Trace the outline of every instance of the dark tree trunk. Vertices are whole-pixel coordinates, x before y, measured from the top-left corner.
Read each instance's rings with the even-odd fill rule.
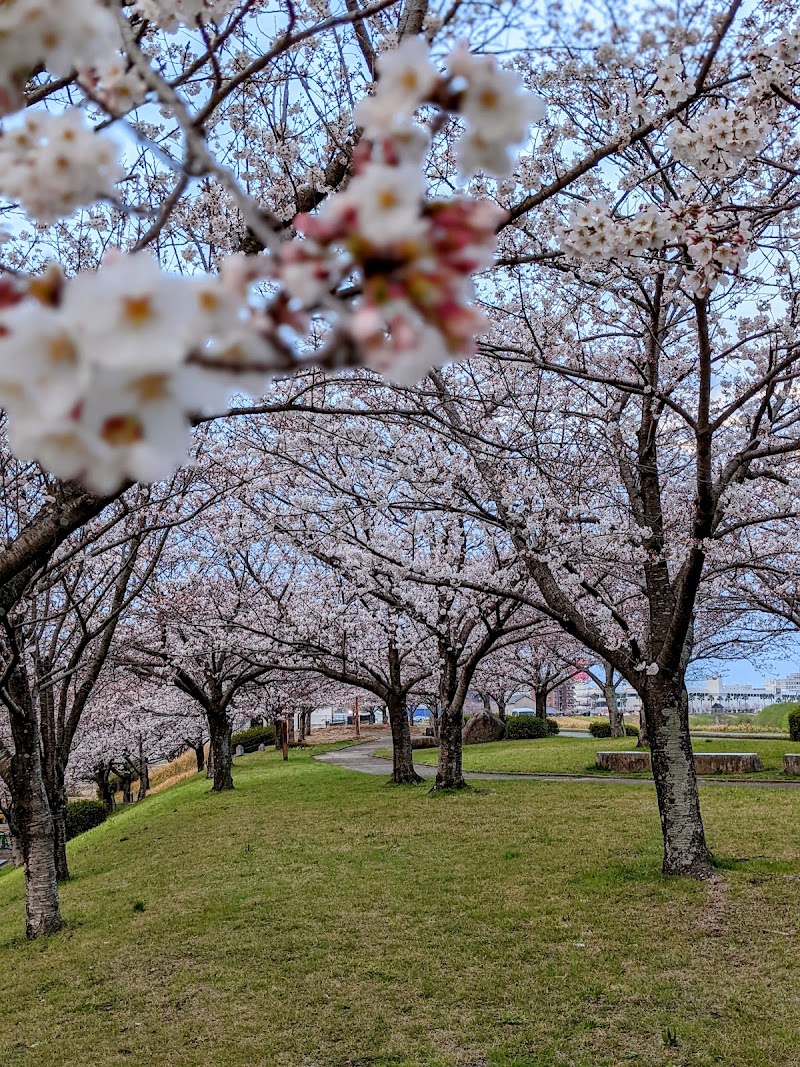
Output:
[[[201,739],[200,741],[196,742],[190,741],[187,742],[194,752],[196,760],[196,767],[197,773],[202,773],[205,768],[205,747]]]
[[[25,873],[26,935],[31,939],[55,933],[63,927],[63,921],[60,913],[55,858],[55,835],[53,818],[47,793],[42,756],[42,741],[38,718],[31,702],[27,679],[15,671],[9,683],[13,696],[6,701],[15,750],[8,762],[7,780],[11,794],[14,832],[21,852]]]
[[[462,756],[463,701],[455,700],[442,704],[439,726],[439,756],[434,791],[466,788],[467,784],[463,777]]]
[[[535,701],[535,707],[536,717],[545,721],[547,717],[547,691],[538,689],[534,691]]]
[[[206,779],[213,779],[214,775],[213,764],[213,749],[209,741],[209,748],[207,761],[206,766]]]
[[[429,706],[431,718],[431,723],[433,730],[435,740],[438,742],[440,738],[440,718],[438,700],[435,694],[431,699]]]
[[[59,766],[58,771],[58,780],[48,791],[48,800],[50,804],[53,821],[54,833],[54,858],[57,880],[62,883],[70,879],[66,849],[67,838],[66,825],[67,801],[64,772],[63,768]]]
[[[505,723],[506,721],[506,700],[504,694],[496,698],[496,701],[498,710],[497,714],[501,721]]]
[[[419,783],[423,779],[416,773],[413,763],[413,752],[411,744],[411,734],[408,716],[406,712],[406,702],[405,697],[390,692],[387,697],[387,705],[392,736],[393,752],[393,764],[392,783],[397,784]]]
[[[95,769],[94,776],[94,780],[97,786],[98,799],[103,803],[108,813],[113,812],[115,805],[114,795],[110,787],[109,779],[111,774],[111,767],[106,764],[100,764]]]
[[[122,794],[122,804],[131,804],[133,801],[133,772],[126,768],[124,769],[115,769],[115,773],[120,783]]]
[[[7,807],[0,808],[5,817],[11,851],[11,861],[15,867],[19,867],[23,866],[23,859],[21,845],[15,827],[13,812],[13,804],[9,803]]]
[[[15,783],[14,808],[15,833],[20,846],[25,871],[26,893],[26,936],[31,939],[57,932],[63,925],[59,904],[55,857],[55,837],[53,820],[43,779],[38,737],[29,752],[20,752],[19,746],[13,758]]]
[[[305,734],[306,737],[310,736],[312,732],[312,717],[313,709],[309,709],[306,713],[306,717]]]
[[[636,747],[640,748],[649,747],[647,722],[646,717],[644,701],[642,702],[639,713],[639,735]]]
[[[11,861],[16,868],[24,866],[24,858],[20,841],[18,836],[14,831],[10,829]]]
[[[708,877],[712,872],[711,858],[706,844],[701,814],[688,721],[688,694],[682,677],[669,679],[655,675],[647,681],[642,696],[650,743],[652,767],[658,802],[664,845],[663,873],[669,875],[686,875],[696,877]]]
[[[229,790],[234,788],[232,773],[232,748],[231,743],[232,729],[226,710],[216,710],[207,714],[210,738],[210,763],[213,767],[213,782],[212,791],[217,792]]]
[[[606,660],[604,666],[604,676],[603,693],[609,717],[611,736],[616,738],[625,736],[624,718],[619,709],[616,688],[614,682],[614,667]]]
[[[150,787],[148,760],[143,755],[140,762],[139,775],[139,784],[137,792],[137,802],[145,799]]]

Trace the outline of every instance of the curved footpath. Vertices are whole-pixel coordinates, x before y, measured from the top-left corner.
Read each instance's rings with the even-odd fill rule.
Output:
[[[390,773],[387,758],[374,755],[377,751],[386,749],[391,743],[388,738],[378,741],[364,742],[316,756],[316,760],[338,766],[346,770],[372,775],[385,776]],[[552,782],[557,781],[647,786],[653,786],[652,778],[636,778],[619,776],[542,773],[506,772],[467,772],[463,776],[469,780],[526,780]],[[800,789],[800,781],[776,781],[745,779],[739,781],[726,778],[704,777],[699,779],[700,785],[787,789]],[[436,767],[415,763],[415,769],[421,777],[431,779],[435,777]]]

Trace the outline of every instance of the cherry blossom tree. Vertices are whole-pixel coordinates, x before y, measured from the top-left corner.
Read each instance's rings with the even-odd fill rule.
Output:
[[[3,618],[1,707],[0,771],[9,792],[9,821],[25,862],[29,933],[60,924],[55,881],[69,878],[66,854],[66,769],[80,720],[105,669],[120,620],[150,579],[180,507],[169,488],[165,496],[143,489],[133,493],[110,514],[87,525],[53,551],[45,567],[31,576],[25,591]],[[5,518],[12,530],[25,524],[30,501],[22,494],[6,499]],[[29,491],[35,480],[23,471],[22,483]],[[39,493],[47,492],[47,480],[39,480]]]

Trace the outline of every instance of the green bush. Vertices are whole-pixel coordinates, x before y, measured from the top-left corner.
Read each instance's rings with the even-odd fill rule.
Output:
[[[611,726],[609,722],[605,720],[594,720],[589,723],[589,731],[593,738],[607,738],[611,737]],[[625,724],[625,736],[639,737],[639,729],[628,724]]]
[[[412,749],[430,749],[440,747],[438,742],[434,737],[426,736],[420,737],[412,738],[411,745]]]
[[[99,801],[88,799],[82,799],[68,802],[66,812],[66,835],[67,841],[90,829],[99,825],[106,820],[108,814],[103,803]]]
[[[789,713],[788,718],[788,722],[790,737],[791,741],[800,741],[800,708]]]
[[[256,752],[261,744],[267,746],[274,745],[276,740],[276,730],[274,724],[264,726],[256,726],[233,734],[231,740],[232,747],[235,752],[237,746],[241,745],[246,753]]]
[[[559,725],[554,719],[550,718],[543,720],[535,716],[517,716],[506,719],[506,740],[536,739],[554,735],[559,732]]]

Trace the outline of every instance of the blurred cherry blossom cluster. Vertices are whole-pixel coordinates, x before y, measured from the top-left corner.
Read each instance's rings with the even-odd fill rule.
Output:
[[[114,186],[126,173],[118,162],[119,148],[109,136],[95,133],[85,121],[82,110],[71,109],[58,115],[28,109],[21,124],[4,132],[0,140],[0,195],[19,203],[31,219],[46,225],[71,214],[79,207],[93,205],[97,200],[113,195]]]
[[[355,112],[355,120],[363,127],[366,136],[377,141],[397,135],[403,140],[414,135],[408,127],[417,109],[424,104],[438,105],[444,112],[458,113],[466,121],[466,130],[458,140],[457,156],[462,177],[469,177],[480,172],[502,178],[511,173],[514,163],[512,149],[526,140],[530,126],[544,116],[544,103],[538,98],[525,91],[520,77],[513,72],[499,68],[492,57],[472,55],[464,45],[454,50],[446,60],[447,77],[442,76],[431,63],[427,45],[420,38],[408,38],[397,49],[380,58],[380,76],[374,94],[361,101]]]
[[[164,273],[150,253],[110,255],[100,270],[83,272],[67,280],[55,269],[22,288],[6,281],[0,292],[0,403],[7,410],[9,443],[19,457],[36,459],[61,479],[81,478],[94,492],[108,494],[129,480],[156,481],[168,476],[184,458],[189,442],[188,413],[224,409],[239,380],[224,372],[267,358],[267,348],[245,321],[247,292],[245,275],[235,270],[223,270],[219,276],[183,277]]]
[[[28,77],[40,66],[56,75],[66,76],[73,70],[93,67],[108,59],[121,45],[118,24],[110,9],[100,0],[59,0],[58,4],[44,0],[5,0],[0,6],[0,114],[8,114],[24,105],[22,89]]]
[[[362,290],[350,322],[350,335],[368,366],[402,382],[418,381],[428,368],[474,352],[474,337],[486,327],[484,318],[471,304],[473,275],[491,264],[495,247],[495,233],[505,214],[495,204],[465,196],[444,200],[428,200],[422,167],[430,141],[429,129],[415,123],[414,115],[423,104],[438,107],[440,119],[452,112],[466,117],[467,131],[458,142],[461,171],[506,175],[510,169],[512,148],[526,138],[531,121],[542,116],[541,102],[524,92],[520,77],[497,67],[493,59],[473,57],[461,47],[446,60],[447,76],[440,75],[430,62],[429,49],[421,39],[410,38],[381,58],[376,91],[357,106],[354,118],[365,130],[355,161],[355,173],[345,191],[330,199],[318,215],[298,215],[294,225],[307,239],[281,250],[279,276],[288,294],[308,305],[322,302],[338,283],[356,274]]]
[[[128,480],[152,481],[166,476],[185,459],[192,416],[225,409],[231,393],[244,389],[261,396],[273,370],[292,371],[308,356],[308,338],[323,321],[330,327],[330,342],[352,354],[351,360],[406,381],[418,380],[431,366],[474,353],[475,337],[487,324],[471,303],[474,274],[492,264],[497,226],[506,215],[494,203],[463,196],[431,201],[422,172],[431,134],[413,118],[420,105],[433,104],[441,117],[464,113],[468,124],[461,158],[499,174],[508,171],[510,149],[527,135],[529,119],[541,111],[514,75],[460,49],[448,60],[448,75],[441,77],[430,63],[428,45],[411,37],[380,60],[376,92],[359,106],[355,118],[366,130],[355,154],[352,178],[344,191],[330,196],[319,212],[295,217],[296,239],[272,244],[263,255],[224,259],[220,276],[181,277],[164,272],[148,253],[110,255],[98,269],[67,280],[58,272],[25,285],[6,285],[0,324],[0,400],[9,412],[9,438],[18,456],[37,460],[61,478],[79,478],[98,493],[109,493]],[[0,190],[41,221],[50,221],[109,194],[121,175],[111,141],[85,127],[77,111],[52,116],[35,111],[0,140]],[[278,288],[257,310],[248,303],[250,285],[271,278]],[[196,18],[205,4],[157,4],[183,18]],[[320,352],[310,359],[327,366]]]
[[[135,0],[134,6],[144,18],[167,31],[174,32],[182,25],[193,26],[199,21],[203,22],[212,18],[218,21],[234,6],[235,0]]]

